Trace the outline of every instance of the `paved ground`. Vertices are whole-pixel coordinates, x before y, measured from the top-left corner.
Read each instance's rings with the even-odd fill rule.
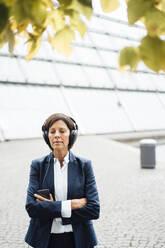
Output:
[[[161,162],[157,163],[156,169],[141,169],[139,159],[139,151],[135,148],[112,141],[107,136],[81,136],[78,140],[73,150],[76,154],[92,159],[99,192],[101,204],[101,214],[100,219],[94,222],[99,242],[98,248],[124,248],[128,247],[139,248],[161,248],[165,247],[165,163]],[[31,160],[44,155],[48,151],[42,140],[36,140],[16,141],[0,143],[0,211],[0,248],[23,248],[28,247],[24,242],[24,238],[27,228],[29,220],[28,216],[24,209],[29,173],[29,169]]]

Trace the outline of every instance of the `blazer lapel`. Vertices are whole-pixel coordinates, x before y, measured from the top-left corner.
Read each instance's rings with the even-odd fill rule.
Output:
[[[54,190],[54,160],[53,153],[52,153],[50,154],[49,154],[47,162],[46,170],[45,171],[45,175],[43,181],[43,188],[47,188],[51,191],[49,192],[52,193],[54,199],[55,199]]]
[[[69,152],[69,156],[68,171],[68,186],[67,199],[72,199],[72,193],[74,190],[74,181],[77,174],[77,172],[75,166],[77,162],[75,157],[73,153],[70,150]]]

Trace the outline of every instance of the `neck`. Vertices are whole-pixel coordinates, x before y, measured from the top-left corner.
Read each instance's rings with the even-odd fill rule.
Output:
[[[61,164],[62,164],[63,161],[65,156],[66,156],[66,155],[68,151],[69,150],[57,150],[57,149],[53,151],[54,157],[58,159]]]

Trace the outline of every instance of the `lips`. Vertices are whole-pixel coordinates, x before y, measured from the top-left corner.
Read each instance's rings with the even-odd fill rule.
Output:
[[[59,144],[63,142],[61,141],[57,141],[53,142],[53,144]]]

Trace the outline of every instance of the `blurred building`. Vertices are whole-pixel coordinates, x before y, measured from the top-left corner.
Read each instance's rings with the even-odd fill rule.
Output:
[[[73,44],[74,50],[69,59],[53,50],[48,42],[44,41],[42,46],[39,52],[35,58],[29,62],[25,61],[24,56],[26,55],[24,43],[16,46],[13,59],[9,57],[7,46],[0,50],[0,140],[37,137],[42,136],[41,127],[44,121],[51,113],[62,112],[74,117],[79,126],[81,134],[109,133],[141,131],[148,130],[163,130],[165,126],[165,78],[163,74],[157,75],[145,67],[143,63],[140,64],[137,72],[128,72],[122,75],[118,70],[118,53],[121,48],[131,45],[137,46],[141,37],[146,33],[145,29],[140,26],[128,26],[127,22],[119,20],[103,15],[95,14],[90,22],[88,32],[82,41],[77,34],[77,39]]]

